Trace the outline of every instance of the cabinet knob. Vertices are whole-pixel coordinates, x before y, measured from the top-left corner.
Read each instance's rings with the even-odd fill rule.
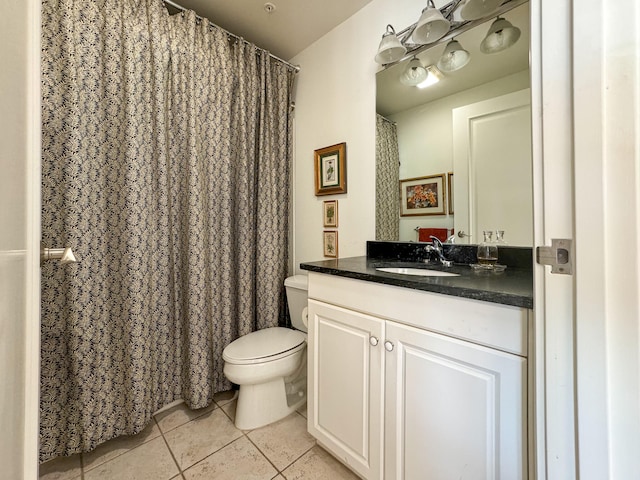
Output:
[[[394,345],[393,343],[389,341],[385,341],[384,345],[385,349],[386,350],[390,352],[393,351],[394,347]]]
[[[378,338],[374,336],[371,336],[369,342],[370,340],[370,345],[375,346],[377,346],[379,342]]]

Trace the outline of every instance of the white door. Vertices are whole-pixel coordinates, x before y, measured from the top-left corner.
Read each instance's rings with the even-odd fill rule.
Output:
[[[4,66],[0,79],[0,235],[0,378],[2,383],[0,394],[0,476],[9,479],[37,479],[38,439],[39,280],[39,239],[40,95],[39,90],[40,4],[37,0],[19,1],[0,0],[0,64]]]
[[[509,245],[531,246],[533,240],[532,209],[531,116],[529,88],[462,107],[453,110],[453,162],[455,175],[454,190],[455,205],[454,226],[456,232],[463,231],[471,234],[470,243],[481,243],[483,230],[504,230]]]
[[[574,159],[576,266],[575,274],[576,410],[579,479],[640,479],[640,289],[640,3],[636,0],[612,0],[608,1],[580,0],[571,4],[574,17],[572,41],[574,89]]]
[[[386,326],[386,337],[393,349],[387,353],[386,366],[385,480],[449,479],[494,479],[515,480],[527,478],[526,407],[526,359],[521,357],[434,333],[388,322]]]
[[[378,318],[309,299],[309,335],[308,348],[309,352],[308,397],[309,409],[308,428],[310,433],[339,459],[366,479],[381,479],[383,405],[383,355],[384,321]]]

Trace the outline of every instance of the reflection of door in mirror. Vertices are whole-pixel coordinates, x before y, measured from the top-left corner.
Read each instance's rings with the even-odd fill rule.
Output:
[[[456,200],[454,222],[455,231],[471,232],[471,242],[478,243],[484,230],[504,230],[507,242],[512,245],[531,246],[533,240],[532,205],[531,138],[530,90],[527,89],[490,99],[453,110],[453,159],[456,178],[454,196]]]

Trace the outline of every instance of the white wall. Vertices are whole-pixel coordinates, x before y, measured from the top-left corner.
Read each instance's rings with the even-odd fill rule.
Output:
[[[293,251],[295,273],[300,273],[299,266],[301,262],[322,260],[322,201],[337,198],[339,210],[338,238],[339,242],[339,257],[365,255],[367,241],[375,238],[375,76],[378,66],[373,60],[386,25],[390,22],[399,31],[417,20],[425,2],[421,0],[373,0],[371,3],[292,59],[292,63],[300,65],[296,99],[294,173]],[[341,142],[347,142],[347,194],[316,197],[314,187],[314,150]]]
[[[521,72],[433,101],[388,117],[397,123],[400,160],[400,178],[405,179],[450,172],[453,171],[453,152],[452,109],[464,106],[530,87],[529,86],[529,70]],[[400,217],[400,240],[411,241],[417,239],[414,229],[419,226],[425,228],[453,228],[453,217],[450,215],[426,217]]]

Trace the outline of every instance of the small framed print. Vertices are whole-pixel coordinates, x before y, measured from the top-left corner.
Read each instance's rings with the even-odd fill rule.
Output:
[[[454,193],[453,187],[454,177],[453,179],[454,173],[450,171],[447,175],[448,185],[447,183],[448,203],[448,211],[449,215],[454,214],[454,202],[453,191]]]
[[[314,151],[315,169],[315,178],[316,196],[345,193],[347,192],[346,173],[346,144],[345,142]]]
[[[401,216],[415,216],[444,215],[446,212],[445,199],[445,174],[428,176],[400,180],[401,200]]]
[[[338,258],[338,231],[323,231],[323,248],[325,257]]]
[[[323,201],[323,227],[338,227],[338,200],[331,200],[329,201]]]

